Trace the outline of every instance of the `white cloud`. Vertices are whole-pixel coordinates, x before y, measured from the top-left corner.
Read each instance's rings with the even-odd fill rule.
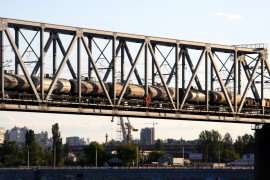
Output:
[[[221,17],[229,21],[239,21],[243,19],[243,16],[239,15],[241,14],[234,13],[222,12],[219,12],[215,13],[216,16]]]

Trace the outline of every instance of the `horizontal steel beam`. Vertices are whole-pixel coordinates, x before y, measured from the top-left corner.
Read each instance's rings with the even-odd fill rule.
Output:
[[[166,45],[171,46],[175,46],[175,44],[179,44],[186,47],[193,49],[203,49],[206,47],[210,47],[213,51],[222,52],[233,52],[237,50],[240,53],[254,53],[262,49],[254,48],[249,48],[241,47],[211,43],[198,42],[194,41],[189,41],[176,39],[157,37],[148,36],[133,34],[117,32],[100,30],[87,28],[83,28],[70,26],[59,25],[46,23],[22,20],[6,18],[0,18],[0,22],[5,25],[9,27],[18,27],[22,29],[26,29],[37,30],[42,26],[44,27],[44,31],[56,31],[67,34],[72,34],[79,30],[85,34],[91,34],[91,36],[95,36],[105,38],[112,39],[115,35],[119,39],[127,39],[131,41],[139,42],[143,42],[147,39],[156,44]]]
[[[134,110],[129,110],[125,106],[123,109],[110,106],[103,106],[105,107],[99,106],[86,107],[78,106],[74,105],[74,107],[70,107],[62,106],[59,104],[52,105],[44,104],[30,105],[32,104],[22,104],[0,103],[0,110],[5,111],[17,111],[28,112],[51,113],[77,114],[84,115],[112,116],[132,117],[137,118],[150,118],[172,120],[181,120],[198,121],[221,122],[238,123],[261,124],[270,124],[270,115],[267,119],[266,115],[262,116],[259,115],[245,114],[232,115],[231,113],[221,112],[212,113],[204,111],[199,111],[197,112],[193,110],[173,111],[153,111],[152,112],[150,108],[148,111],[138,108]]]

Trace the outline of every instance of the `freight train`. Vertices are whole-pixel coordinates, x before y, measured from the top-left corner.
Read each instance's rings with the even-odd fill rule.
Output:
[[[133,84],[129,84],[123,97],[125,104],[134,105],[145,105],[145,101],[148,101],[146,106],[153,106],[160,105],[158,106],[169,104],[169,98],[164,87],[160,85],[150,86],[148,88],[149,96],[145,97],[145,90],[144,86]],[[27,94],[31,95],[31,88],[24,75],[17,75],[10,73],[5,72],[4,77],[4,85],[6,92],[6,96],[9,98],[14,98],[21,94],[25,95]],[[67,101],[78,96],[78,84],[77,79],[58,79],[53,90],[52,95],[52,100],[56,100]],[[83,79],[81,82],[81,90],[82,100],[89,102],[94,99],[105,99],[105,93],[100,83],[92,81],[88,79]],[[206,96],[205,91],[201,91],[192,88],[189,92],[186,101],[188,104],[195,105],[205,105]],[[227,102],[223,92],[219,91],[209,91],[209,105],[218,106],[226,106]],[[249,97],[245,99],[244,107],[256,107],[260,104],[255,99]],[[48,93],[50,85],[52,82],[52,78],[47,75],[44,78],[44,92]],[[35,86],[38,92],[42,91],[41,90],[40,85],[40,78],[35,75],[32,79]],[[232,104],[240,104],[241,97],[238,94],[236,98],[229,92],[229,97],[231,100]],[[115,93],[117,98],[119,97],[123,88],[123,84],[119,83],[116,83],[115,88]],[[112,94],[113,88],[112,83],[105,83],[105,86],[109,93]],[[168,89],[174,101],[176,97],[175,88],[169,87]],[[180,88],[179,90],[180,94],[179,97],[181,101],[186,90]],[[270,107],[270,100],[265,98],[265,107]],[[233,101],[236,99],[236,102]]]

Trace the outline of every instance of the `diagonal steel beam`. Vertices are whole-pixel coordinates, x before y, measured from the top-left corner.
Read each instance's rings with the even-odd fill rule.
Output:
[[[173,77],[173,75],[177,72],[175,72],[177,68],[176,66],[176,62],[173,66],[168,78],[166,84],[169,85]],[[178,56],[178,62],[181,58],[183,53],[183,49],[181,47],[181,49],[177,56]]]
[[[246,59],[245,59],[241,62],[243,67],[247,80],[248,79],[250,79],[251,75],[250,71],[247,64]],[[251,84],[251,87],[250,87],[254,96],[257,101],[260,99],[260,98],[257,88],[255,84],[255,83],[254,79]]]
[[[144,49],[146,44],[145,41],[141,46],[133,63],[130,71],[129,72],[129,73],[123,87],[121,92],[120,95],[117,105],[121,105],[120,104],[125,92],[126,92],[126,89],[129,83],[130,78],[135,69],[137,62],[140,57],[142,53],[142,49]]]
[[[225,98],[227,102],[228,103],[230,108],[233,113],[235,112],[231,100],[229,96],[226,87],[225,89],[225,85],[224,85],[218,70],[218,68],[215,61],[214,57],[211,51],[208,51],[208,54],[212,63],[213,67],[217,77],[222,90],[225,96]]]
[[[14,41],[13,40],[10,32],[9,29],[5,29],[5,33],[10,43],[15,54],[16,55],[22,70],[27,80],[38,101],[40,101],[40,97],[34,84],[31,78],[23,61],[22,56],[21,56],[19,51]]]
[[[162,63],[160,64],[160,68],[164,65],[165,61],[170,68],[172,71],[172,66],[170,64],[167,59],[168,59],[169,56],[174,48],[175,47],[172,47],[166,56],[164,56],[160,49],[158,47],[157,45],[156,48],[159,53],[163,58],[164,59]]]
[[[254,83],[254,76],[258,66],[260,63],[259,63],[261,59],[261,58],[260,54],[259,57],[256,63],[249,79],[248,78],[248,83],[241,98],[241,99],[238,111],[240,113],[242,109],[243,105],[247,95],[247,92],[250,87],[252,83],[253,81]]]
[[[63,69],[64,65],[64,63],[65,65],[71,52],[77,39],[78,39],[78,36],[76,35],[74,35],[65,54],[64,55],[64,56],[56,72],[55,76],[54,76],[51,84],[50,85],[47,96],[46,95],[46,100],[48,100],[53,91],[53,89]]]
[[[58,34],[56,34],[56,39],[59,46],[60,50],[63,55],[66,53],[65,49],[62,43]],[[71,74],[74,79],[76,79],[76,74],[72,66],[72,64],[71,64],[69,59],[67,59],[67,65]]]
[[[38,30],[33,37],[29,43],[26,37],[25,37],[23,33],[19,30],[20,33],[27,44],[27,46],[23,53],[22,54],[22,59],[29,48],[30,48],[38,59],[39,59],[39,57],[36,53],[34,49],[33,49],[31,45],[39,32]]]
[[[98,72],[98,70],[95,63],[94,63],[95,61],[93,57],[92,58],[92,53],[87,45],[86,40],[85,42],[84,37],[81,37],[82,42],[89,57],[89,59],[91,63],[97,77],[99,82],[100,83],[105,94],[111,106],[112,105],[113,105],[112,101],[106,88],[105,85]]]
[[[225,86],[227,86],[230,81],[230,78],[232,78],[232,74],[234,73],[235,62],[231,67],[228,75],[225,82]]]
[[[186,58],[192,74],[193,72],[194,74],[194,68],[191,58],[190,58],[188,50],[185,48],[184,50],[184,54]],[[199,90],[202,90],[203,89],[199,79],[197,74],[195,77],[195,81],[197,86]]]
[[[206,50],[204,49],[201,54],[198,61],[193,73],[186,90],[183,97],[182,101],[180,105],[180,109],[182,109],[184,106],[185,102],[187,98],[193,82],[194,81],[196,76],[198,72],[199,67],[206,52]]]
[[[95,63],[97,63],[101,56],[103,56],[109,65],[109,63],[110,63],[105,54],[104,53],[104,52],[108,46],[110,44],[111,40],[109,40],[103,49],[100,48],[94,39],[91,41],[93,41],[95,45],[98,49],[100,52],[100,53]]]
[[[162,75],[162,73],[159,66],[157,62],[157,59],[155,55],[154,51],[150,42],[147,42],[148,47],[152,56],[154,63],[156,67],[161,80],[163,85],[165,88],[166,92],[173,107],[173,109],[177,110],[176,109],[176,108],[170,93],[167,85],[166,84],[166,83]]]
[[[131,65],[132,67],[134,63],[133,60],[132,56],[128,47],[125,41],[124,43],[124,47],[126,51],[127,56]],[[139,85],[140,85],[144,84],[142,82],[139,74],[136,67],[135,66],[134,72]]]
[[[113,62],[113,60],[111,60],[109,64],[108,68],[103,78],[103,82],[106,82],[108,78],[112,68]],[[117,57],[120,51],[122,42],[120,41],[116,49],[116,55],[115,56]]]
[[[50,35],[44,47],[44,53],[43,58],[44,58],[51,44],[53,39],[52,35]],[[31,76],[31,77],[35,75],[37,73],[40,66],[40,57],[39,59],[32,71]]]

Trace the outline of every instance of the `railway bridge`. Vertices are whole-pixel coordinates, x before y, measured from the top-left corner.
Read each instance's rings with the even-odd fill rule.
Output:
[[[266,139],[270,134],[269,128],[270,118],[270,95],[268,91],[270,80],[270,66],[267,54],[267,48],[262,44],[238,45],[225,45],[165,38],[92,29],[5,18],[0,18],[0,109],[7,111],[23,111],[53,113],[64,113],[134,117],[182,120],[248,123],[263,127],[256,129],[257,153],[270,151],[269,144]],[[270,160],[265,153],[263,157],[257,154],[256,165],[257,175],[265,175],[265,159]]]

